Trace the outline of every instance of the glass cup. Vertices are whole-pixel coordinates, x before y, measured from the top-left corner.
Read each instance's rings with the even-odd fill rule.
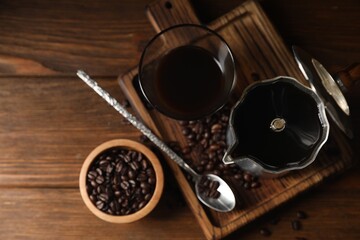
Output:
[[[211,115],[224,106],[227,102],[236,80],[236,76],[234,58],[228,45],[220,35],[213,31],[203,26],[191,24],[181,24],[166,29],[154,36],[147,45],[142,54],[139,66],[139,86],[146,100],[156,109],[163,114],[171,118],[181,120],[193,120],[202,118]]]

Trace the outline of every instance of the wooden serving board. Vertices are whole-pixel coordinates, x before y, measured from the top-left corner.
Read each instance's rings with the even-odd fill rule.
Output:
[[[260,179],[261,187],[255,189],[247,190],[235,184],[231,185],[244,203],[243,207],[237,207],[229,213],[221,213],[213,211],[207,208],[198,201],[193,190],[193,186],[187,180],[181,169],[171,160],[166,159],[190,207],[201,226],[207,239],[219,239],[229,234],[244,225],[264,214],[322,181],[327,177],[340,172],[351,166],[353,162],[353,152],[347,138],[331,123],[330,141],[335,148],[336,155],[333,147],[330,151],[323,148],[315,162],[304,170],[293,172],[277,179]],[[237,69],[237,83],[234,94],[239,97],[246,86],[259,79],[267,79],[282,75],[291,76],[306,84],[306,82],[298,69],[293,57],[263,11],[258,3],[254,1],[248,1],[207,25],[210,28],[218,32],[228,43],[235,57]],[[135,86],[137,78],[137,67],[135,69],[119,77],[119,84],[139,116],[152,130],[166,141],[177,141],[181,146],[185,146],[186,140],[180,131],[179,122],[168,118],[154,110],[147,109],[141,99],[141,95]],[[147,16],[157,32],[173,25],[184,23],[194,23],[201,24],[189,0],[168,1],[160,0],[147,6]]]

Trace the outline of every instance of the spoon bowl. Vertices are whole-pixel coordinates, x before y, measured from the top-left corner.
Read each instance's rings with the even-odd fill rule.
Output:
[[[219,183],[219,187],[217,189],[220,193],[220,194],[219,198],[214,198],[206,196],[206,195],[199,190],[199,185],[201,177],[196,180],[195,186],[196,196],[197,194],[199,200],[205,205],[217,211],[222,212],[228,212],[234,209],[236,201],[233,192],[229,186],[223,179],[216,175],[212,174],[206,174],[201,176],[205,176],[211,181],[215,181]]]

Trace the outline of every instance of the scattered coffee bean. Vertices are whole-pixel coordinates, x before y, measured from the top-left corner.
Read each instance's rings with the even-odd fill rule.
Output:
[[[255,181],[256,182],[252,182],[250,186],[252,187],[250,188],[256,188],[260,187],[260,183]]]
[[[304,237],[295,237],[295,240],[308,240]]]
[[[301,228],[301,224],[299,220],[293,220],[291,223],[292,229],[296,231],[300,230]]]
[[[250,189],[251,186],[249,182],[245,182],[244,181],[243,186],[245,189]]]
[[[139,142],[145,143],[149,143],[150,141],[145,135],[141,135],[139,139],[141,141]]]
[[[131,150],[120,148],[112,148],[105,151],[95,158],[87,174],[86,186],[89,197],[96,207],[107,214],[116,215],[125,215],[133,213],[144,207],[152,197],[156,182],[155,172],[149,160],[143,154]]]
[[[260,230],[260,234],[264,236],[270,236],[271,235],[271,231],[269,229],[265,228],[261,228]]]
[[[129,108],[131,106],[129,101],[126,99],[122,101],[121,104],[124,108]]]
[[[260,182],[249,173],[245,173],[235,164],[231,164],[227,165],[222,162],[222,158],[227,148],[226,141],[226,135],[230,112],[230,107],[226,105],[223,109],[208,117],[199,120],[189,121],[178,121],[181,128],[181,132],[185,138],[187,143],[180,151],[184,156],[191,156],[192,160],[188,160],[188,163],[199,173],[211,173],[223,177],[225,176],[233,179],[239,182],[239,186],[242,186],[246,189],[250,189],[257,188],[261,186]],[[248,182],[244,185],[243,181]]]
[[[296,213],[298,219],[306,219],[307,218],[307,214],[303,211],[301,211],[301,210]]]

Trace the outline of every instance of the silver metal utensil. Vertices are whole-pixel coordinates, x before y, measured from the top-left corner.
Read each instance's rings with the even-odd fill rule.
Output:
[[[182,168],[191,175],[195,183],[195,188],[196,194],[198,198],[202,203],[210,208],[220,212],[227,212],[232,210],[235,206],[236,202],[235,197],[230,187],[223,179],[218,176],[211,174],[200,175],[193,170],[188,164],[161,140],[146,126],[134,116],[128,112],[125,108],[123,108],[115,98],[111,97],[109,93],[104,90],[92,79],[82,70],[77,70],[77,76],[81,79],[97,93],[110,105],[114,108],[135,127],[139,130],[155,144],[159,148],[173,160]],[[215,181],[219,182],[219,186],[217,190],[221,193],[219,198],[213,198],[205,196],[206,195],[199,190],[199,182],[204,175],[211,181]]]
[[[334,79],[322,65],[307,52],[297,46],[293,46],[292,48],[294,56],[299,68],[303,75],[305,79],[309,81],[310,86],[315,93],[320,97],[326,107],[326,111],[329,116],[340,129],[351,139],[354,137],[350,115],[349,107],[345,97],[342,92],[339,83],[342,83],[340,78],[337,83]]]

